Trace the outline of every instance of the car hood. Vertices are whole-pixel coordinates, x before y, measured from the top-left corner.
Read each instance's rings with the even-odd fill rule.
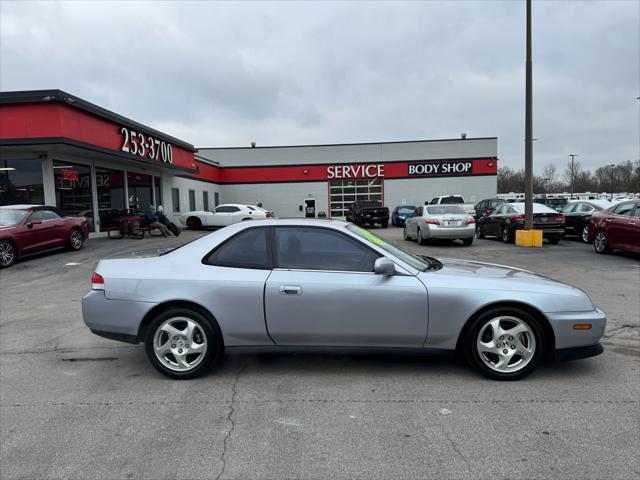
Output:
[[[549,291],[557,293],[562,290],[580,292],[580,290],[572,286],[542,275],[537,274],[527,270],[509,266],[475,261],[449,258],[439,258],[438,260],[443,264],[442,268],[435,272],[424,272],[425,275],[435,274],[442,279],[453,279],[461,283],[468,282],[468,286],[473,288],[530,291],[540,292]]]

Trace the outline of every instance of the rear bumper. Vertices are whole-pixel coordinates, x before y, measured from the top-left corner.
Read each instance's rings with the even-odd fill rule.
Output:
[[[554,358],[555,361],[567,361],[580,359],[600,355],[604,350],[603,346],[599,343],[598,344],[580,347],[576,347],[556,350]]]
[[[429,225],[429,228],[423,231],[423,238],[440,239],[450,239],[469,238],[475,236],[475,224],[470,224],[463,227],[441,227],[433,225]]]
[[[145,302],[110,300],[105,297],[104,292],[92,290],[83,297],[82,308],[83,320],[92,332],[103,337],[137,344],[140,325],[146,314],[157,304]]]

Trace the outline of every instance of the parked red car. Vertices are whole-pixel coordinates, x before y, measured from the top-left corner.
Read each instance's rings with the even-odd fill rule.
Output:
[[[633,200],[619,203],[605,210],[594,214],[591,218],[589,225],[589,241],[593,242],[596,252],[603,254],[607,253],[613,249],[621,249],[637,253],[640,253],[640,200]]]
[[[65,216],[61,211],[54,207],[33,205],[11,205],[0,207],[0,268],[10,267],[18,258],[44,251],[67,247],[72,250],[79,250],[83,245],[89,234],[86,217]]]

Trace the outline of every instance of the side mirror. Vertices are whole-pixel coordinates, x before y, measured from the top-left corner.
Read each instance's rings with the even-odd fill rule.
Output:
[[[32,228],[32,226],[37,225],[43,224],[41,220],[34,220],[29,222],[28,221],[27,227]]]
[[[381,257],[375,260],[374,267],[374,273],[378,275],[391,276],[395,274],[395,267],[394,263],[385,257]]]

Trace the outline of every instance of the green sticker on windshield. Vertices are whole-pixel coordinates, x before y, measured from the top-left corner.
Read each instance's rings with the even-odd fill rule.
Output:
[[[385,242],[378,237],[374,235],[368,231],[362,228],[358,228],[363,237],[370,241],[378,246],[383,247],[385,246]]]

